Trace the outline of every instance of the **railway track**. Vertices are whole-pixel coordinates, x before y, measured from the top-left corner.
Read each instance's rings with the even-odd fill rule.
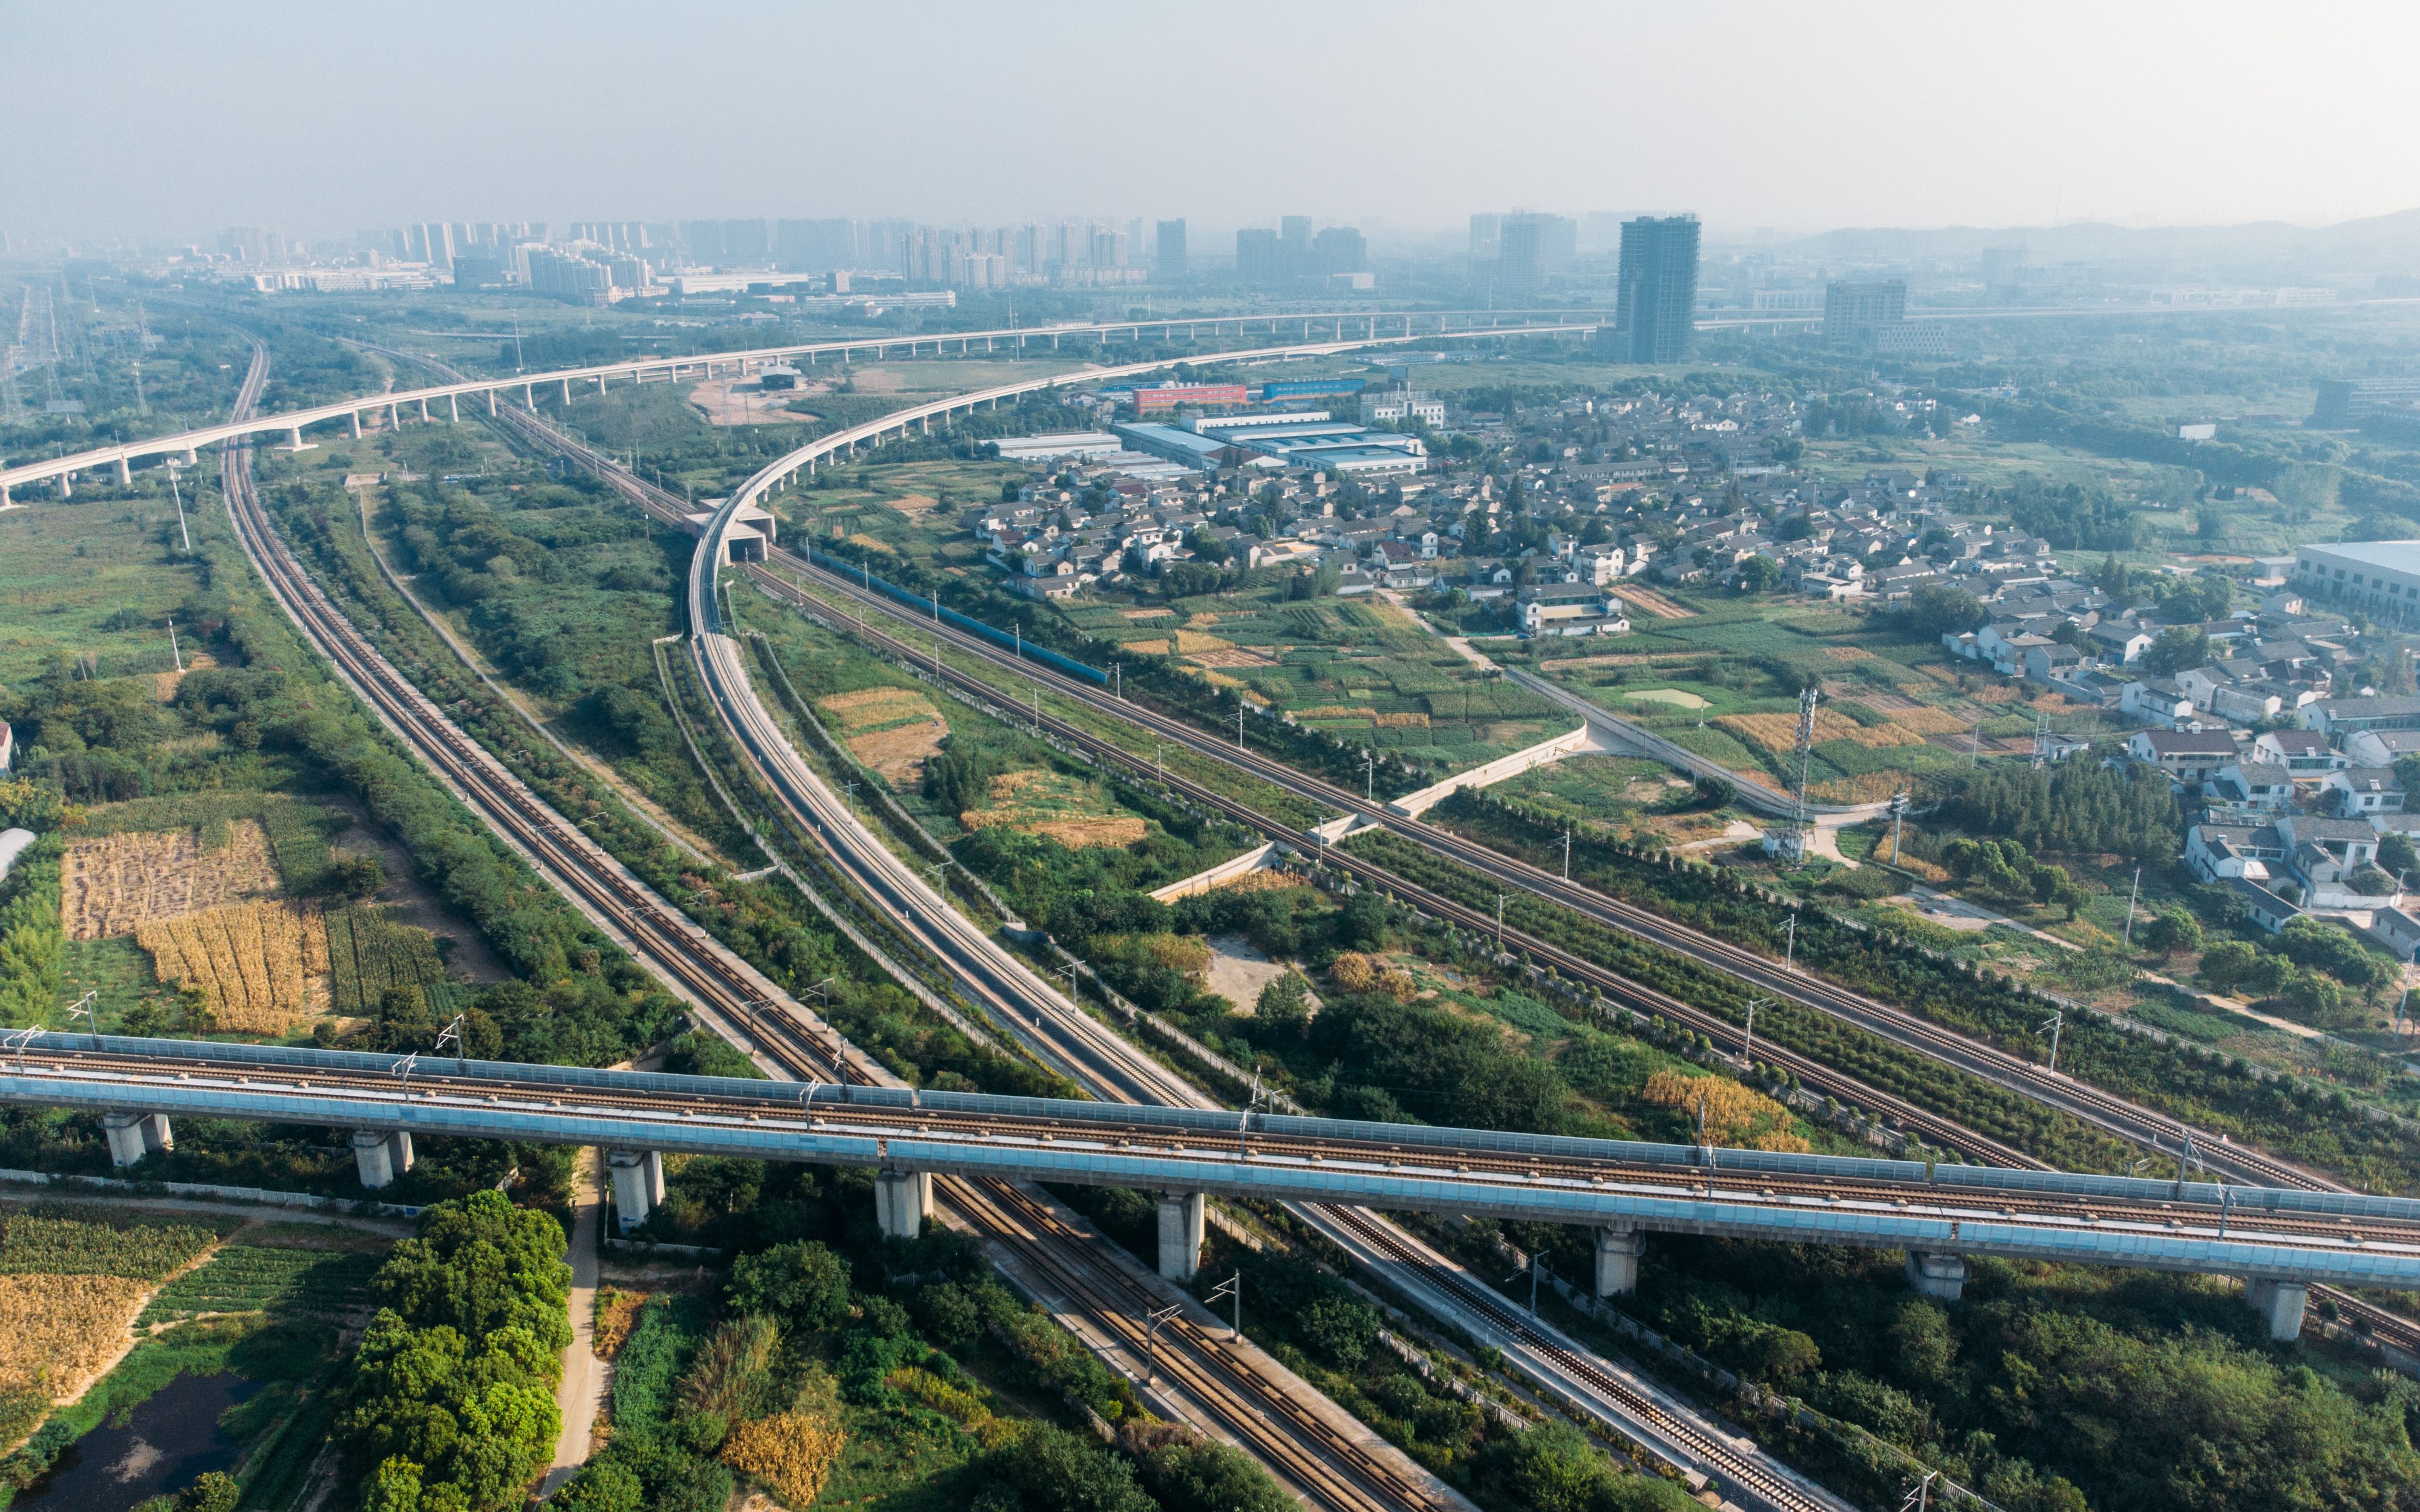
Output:
[[[978,637],[906,613],[903,607],[785,551],[774,556],[797,576],[788,582],[763,565],[750,568],[752,578],[779,596],[813,603],[801,586],[807,575],[861,605],[859,633],[912,664],[922,665],[915,649],[863,624],[862,607],[909,623],[967,653],[1130,721],[1189,749],[1243,769],[1284,790],[1386,826],[1466,865],[1501,876],[1510,869],[1525,889],[1557,896],[1605,921],[1648,936],[1689,955],[1698,938],[1747,964],[1772,968],[1769,961],[1595,893],[1428,825],[1400,821],[1381,809],[1256,753],[1233,751],[1192,727],[1006,654]],[[1779,1057],[1768,1044],[1767,1059],[1785,1066],[1803,1082],[1844,1096],[1937,1144],[1994,1165],[2039,1169],[2049,1167],[2016,1149],[1792,1052]],[[1635,1010],[1663,1014],[1725,1044],[1741,1038],[1727,1021],[1595,966],[1544,941],[1523,936],[1524,947]],[[672,524],[684,517],[676,503],[597,453],[531,416],[513,414],[510,422],[536,445],[569,455],[651,514]],[[1481,931],[1493,922],[1456,903],[1338,851],[1327,858],[1399,896],[1409,891],[1441,916]],[[2321,1296],[2386,1342],[2420,1347],[2420,1326],[2334,1288],[2321,1288]],[[1185,782],[1188,796],[1264,833],[1298,842],[1302,836],[1199,784]],[[1137,755],[1038,712],[1036,720],[1060,737],[1138,772],[1146,769]],[[1872,1011],[1881,1023],[1866,1025],[1888,1038],[1892,1019],[1916,1027],[1935,1046],[1960,1041],[1963,1038],[1824,984],[1817,984]],[[936,659],[936,674],[987,701],[997,689]],[[2272,1160],[2270,1165],[2301,1178],[2290,1185],[2319,1186],[2310,1175]],[[1786,995],[1804,1002],[1807,995],[1791,990],[1807,980],[1793,974],[1788,982],[1773,984]],[[2156,1116],[2095,1092],[2109,1108]],[[2016,1067],[2025,1064],[1988,1046],[1975,1047]],[[1619,917],[1604,918],[1599,903],[1619,909]]]
[[[2241,1241],[2420,1249],[2420,1213],[2280,1207],[2270,1193],[2219,1209],[2202,1185],[2188,1195],[2164,1181],[2113,1182],[2092,1193],[2037,1193],[2021,1184],[1935,1183],[1928,1175],[1881,1180],[1846,1169],[1796,1171],[1699,1163],[1694,1149],[1652,1158],[1582,1140],[1506,1149],[1457,1130],[1376,1131],[1354,1124],[1306,1129],[1292,1120],[1175,1121],[1153,1113],[1121,1119],[1118,1103],[968,1107],[949,1101],[854,1100],[844,1084],[830,1099],[768,1100],[760,1089],[664,1089],[601,1082],[570,1082],[490,1067],[449,1073],[442,1061],[413,1067],[408,1080],[388,1068],[328,1063],[229,1062],[224,1057],[66,1044],[13,1046],[15,1072],[125,1087],[132,1106],[144,1089],[172,1087],[182,1095],[233,1090],[325,1102],[318,1119],[292,1103],[296,1121],[356,1124],[365,1106],[623,1124],[641,1145],[663,1129],[743,1131],[747,1135],[916,1142],[922,1160],[948,1168],[933,1146],[961,1146],[987,1156],[1019,1149],[1049,1154],[1054,1165],[1093,1156],[1167,1163],[1151,1183],[1183,1190],[1225,1188],[1236,1168],[1456,1182],[1443,1208],[1480,1210],[1508,1193],[1582,1189],[1595,1195],[1730,1202],[1776,1211],[1821,1209],[1977,1222],[2019,1220],[2116,1233],[2226,1235]]]
[[[1838,1504],[1812,1484],[1783,1472],[1779,1477],[1757,1451],[1723,1435],[1659,1392],[1567,1341],[1461,1269],[1434,1264],[1419,1247],[1406,1243],[1391,1226],[1372,1222],[1358,1210],[1332,1210],[1348,1238],[1399,1270],[1399,1284],[1435,1288],[1512,1342],[1543,1358],[1557,1372],[1603,1399],[1618,1404],[1637,1432],[1672,1462],[1705,1466],[1729,1485],[1758,1485],[1762,1500],[1788,1512],[1835,1512]]]
[[[725,695],[716,699],[727,727],[751,750],[761,777],[777,791],[797,788],[783,798],[800,820],[811,810],[830,811],[829,795],[777,731],[765,731],[762,705],[746,685],[745,669],[726,663]],[[574,458],[654,516],[670,523],[686,519],[670,496],[648,486],[593,450],[530,417],[515,415],[512,424],[535,443]],[[1838,1511],[1839,1505],[1774,1461],[1734,1453],[1720,1470],[1734,1476],[1737,1489],[1776,1512]],[[1460,1269],[1387,1221],[1368,1212],[1317,1204],[1295,1204],[1296,1214],[1337,1238],[1344,1232],[1339,1226],[1348,1210],[1358,1227],[1385,1232],[1393,1253],[1417,1255],[1430,1272],[1454,1275]],[[1193,1086],[1171,1075],[1135,1047],[1089,1019],[1078,1006],[1067,1006],[1055,1017],[1080,1021],[1080,1030],[1096,1044],[1159,1083],[1169,1101],[1178,1105],[1215,1106]],[[1623,1398],[1599,1396],[1600,1413],[1620,1431],[1639,1433],[1651,1444],[1659,1441],[1652,1425],[1631,1421]],[[844,810],[847,825],[837,832],[811,820],[816,839],[836,854],[835,837],[864,836],[861,843],[889,856]],[[928,907],[950,918],[944,928],[954,932],[965,926],[948,902],[933,892]],[[692,638],[709,648],[732,645],[726,637],[709,633]],[[1699,1435],[1707,1443],[1724,1442],[1721,1434],[1707,1423]],[[702,674],[719,653],[710,648],[699,654]],[[1581,1378],[1582,1398],[1595,1393],[1593,1383]],[[1672,1461],[1676,1469],[1692,1469],[1685,1455]],[[1461,1290],[1476,1294],[1466,1280]],[[1516,1352],[1527,1347],[1514,1339]]]
[[[1745,981],[2075,1116],[2094,1127],[2181,1158],[2189,1145],[2205,1168],[2250,1184],[2351,1194],[2354,1188],[2272,1155],[2222,1139],[2210,1141],[2180,1121],[1779,963],[1416,820],[1405,819],[1346,791],[1034,662],[1019,659],[979,637],[914,614],[897,602],[791,553],[777,550],[773,560],[793,577],[752,565],[750,577],[768,591],[805,607],[830,608],[799,585],[810,579],[823,591],[941,639],[953,648],[1300,796],[1361,818],[1450,859],[1728,973]],[[2051,1167],[2024,1152],[1769,1041],[1756,1053],[1813,1088],[1854,1104],[1932,1144],[1990,1164],[2036,1169]],[[1740,1026],[1598,966],[1533,934],[1504,929],[1498,937],[1627,1008],[1683,1025],[1726,1048],[1747,1048]],[[1271,837],[1305,845],[1307,837],[1202,784],[1171,776],[1114,743],[1044,713],[1035,721],[1054,735],[1106,760],[1184,791],[1190,799]],[[1497,935],[1495,918],[1331,847],[1321,859],[1469,930]],[[2313,1293],[2366,1335],[2420,1360],[2420,1322],[2335,1287],[2318,1287]],[[914,666],[933,665],[921,649],[843,614],[833,622]],[[988,682],[943,663],[943,678],[987,700],[1001,696]]]
[[[688,1000],[735,1026],[790,1075],[818,1081],[898,1085],[892,1076],[752,974],[511,777],[492,756],[459,732],[353,628],[290,556],[257,499],[247,449],[229,447],[223,462],[222,482],[239,541],[271,594],[347,684],[461,798],[554,885]],[[1170,1354],[1184,1356],[1202,1391],[1192,1398],[1220,1431],[1256,1455],[1294,1491],[1313,1504],[1351,1512],[1383,1509],[1466,1509],[1467,1504],[1432,1479],[1424,1486],[1389,1445],[1360,1442],[1301,1407],[1292,1388],[1218,1358],[1237,1352],[1196,1328],[1171,1337]],[[1078,1278],[1094,1300],[1149,1297],[1155,1308],[1168,1300],[1109,1260],[1099,1242],[1054,1217],[1050,1235],[993,1222],[1004,1210],[1048,1210],[1007,1182],[937,1180],[949,1211],[971,1230],[1038,1272]],[[248,413],[267,378],[267,347],[256,340],[237,411]],[[1094,1319],[1117,1336],[1129,1320],[1122,1315]]]
[[[1012,654],[970,632],[920,617],[899,602],[787,551],[775,551],[772,560],[794,576],[787,579],[766,565],[750,568],[753,581],[795,601],[813,601],[799,581],[941,638],[953,650],[993,665],[1300,797],[1388,831],[1447,859],[1731,975],[1760,990],[1836,1017],[1943,1063],[1956,1066],[2140,1144],[2179,1153],[2190,1138],[2200,1162],[2247,1183],[2350,1191],[2338,1182],[2258,1150],[2202,1136],[2186,1123],[1919,1017],[1786,966],[1759,952],[1693,929],[1443,829],[1405,816],[1187,723]],[[1305,836],[1230,800],[1221,800],[1221,810],[1264,833],[1303,843]],[[2027,1164],[2015,1150],[1968,1134],[1968,1142],[1945,1145],[1999,1162]],[[1402,892],[1408,884],[1384,871],[1331,851],[1326,858]],[[1139,773],[1152,766],[1112,743],[1087,736],[1088,748]],[[1691,1025],[1719,1042],[1741,1043],[1741,1028],[1712,1015],[1703,1015],[1714,1027]],[[1544,941],[1508,929],[1504,937],[1535,953]],[[961,677],[962,684],[999,696],[978,678]]]

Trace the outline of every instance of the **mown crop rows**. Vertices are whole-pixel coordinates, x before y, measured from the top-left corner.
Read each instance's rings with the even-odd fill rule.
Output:
[[[211,1259],[163,1287],[137,1319],[142,1326],[205,1314],[256,1312],[280,1305],[334,1317],[352,1309],[380,1257],[234,1243],[222,1248]]]
[[[224,847],[237,821],[253,820],[265,837],[269,853],[287,889],[302,895],[317,891],[330,863],[330,839],[351,822],[344,812],[281,794],[231,791],[196,793],[127,801],[92,808],[80,830],[83,837],[97,838],[147,830],[198,830],[202,848],[210,852]]]

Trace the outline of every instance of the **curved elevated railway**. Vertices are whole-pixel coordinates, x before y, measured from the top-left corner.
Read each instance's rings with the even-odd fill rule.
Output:
[[[222,482],[238,538],[263,581],[304,635],[389,729],[544,877],[684,999],[738,1029],[788,1074],[806,1080],[884,1086],[897,1080],[756,975],[523,786],[451,722],[357,632],[293,560],[258,501],[246,452],[231,447],[223,460]],[[1298,1496],[1342,1512],[1391,1508],[1462,1512],[1468,1504],[1387,1443],[1356,1436],[1295,1399],[1305,1388],[1268,1362],[1213,1336],[1197,1304],[1178,1328],[1162,1330],[1162,1359],[1208,1424],[1264,1460]],[[1127,1353],[1137,1349],[1136,1317],[1174,1296],[1139,1271],[1109,1260],[1106,1244],[1090,1239],[1036,1197],[1004,1181],[937,1181],[939,1200],[968,1227],[1093,1312],[1088,1322]],[[267,378],[267,349],[256,341],[238,408],[248,410]]]

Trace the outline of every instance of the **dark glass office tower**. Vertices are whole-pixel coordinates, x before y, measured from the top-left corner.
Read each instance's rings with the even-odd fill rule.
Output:
[[[1694,215],[1638,219],[1622,224],[1618,280],[1616,348],[1621,360],[1633,363],[1661,363],[1678,360],[1686,350],[1692,334],[1699,253],[1699,224]]]

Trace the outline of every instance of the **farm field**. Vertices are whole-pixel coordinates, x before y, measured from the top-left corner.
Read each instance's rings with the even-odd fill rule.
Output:
[[[375,1011],[381,992],[391,987],[441,989],[448,975],[434,934],[393,920],[377,905],[334,909],[287,894],[318,887],[332,861],[328,837],[352,822],[343,811],[276,795],[222,793],[108,804],[90,810],[65,857],[62,886],[71,992],[99,992],[98,1010],[116,1025],[146,1002],[187,988],[198,995],[205,1019],[188,1027],[277,1039],[303,1031],[327,1013],[359,1016]]]
[[[236,1403],[218,1423],[240,1448],[233,1472],[243,1489],[243,1505],[281,1511],[293,1505],[335,1410],[328,1381],[339,1359],[338,1328],[361,1321],[360,1290],[393,1240],[346,1227],[251,1220],[240,1216],[163,1217],[101,1204],[41,1204],[0,1208],[0,1442],[14,1450],[0,1459],[0,1496],[30,1484],[87,1433],[106,1424],[143,1427],[145,1402],[180,1377],[219,1378]]]
[[[1807,771],[1809,797],[1829,802],[1875,802],[1931,773],[1953,769],[1980,755],[2027,751],[2039,718],[2061,734],[2097,735],[2113,728],[2104,713],[1953,661],[1934,647],[1911,642],[1876,615],[1799,605],[1717,605],[1686,620],[1641,620],[1616,650],[1540,660],[1537,671],[1583,697],[1763,785],[1786,792],[1792,784],[1798,688],[1810,680],[1823,689]]]
[[[1109,861],[1125,884],[1148,890],[1215,864],[1248,847],[1249,840],[1193,819],[1036,741],[1023,729],[954,699],[935,700],[927,685],[795,614],[739,600],[747,624],[767,633],[791,687],[852,762],[833,763],[812,735],[799,743],[842,781],[879,782],[925,830],[954,846],[979,834],[1037,847],[1058,868],[1073,866],[1076,853]],[[768,704],[790,708],[786,691],[768,687]]]
[[[0,1444],[14,1446],[54,1408],[74,1400],[129,1345],[137,1314],[147,1298],[165,1281],[210,1251],[220,1231],[208,1224],[128,1220],[107,1212],[51,1204],[25,1206],[11,1204],[0,1210]]]
[[[169,918],[147,920],[136,929],[136,942],[151,954],[163,983],[199,990],[214,1027],[236,1033],[276,1037],[306,1026],[325,1011],[330,1003],[328,932],[318,910],[286,903],[224,905]]]
[[[434,935],[425,929],[393,922],[380,907],[355,907],[330,912],[324,920],[333,1012],[348,1015],[366,1014],[376,1011],[380,994],[388,988],[419,988],[425,992],[445,982],[445,970]]]
[[[1049,609],[1090,635],[1137,654],[1169,656],[1187,673],[1264,707],[1291,714],[1298,723],[1382,752],[1396,752],[1445,773],[1468,768],[1565,731],[1572,721],[1544,700],[1471,664],[1393,604],[1373,598],[1284,601],[1281,588],[1269,587],[1174,602],[1166,608],[1092,601]]]

